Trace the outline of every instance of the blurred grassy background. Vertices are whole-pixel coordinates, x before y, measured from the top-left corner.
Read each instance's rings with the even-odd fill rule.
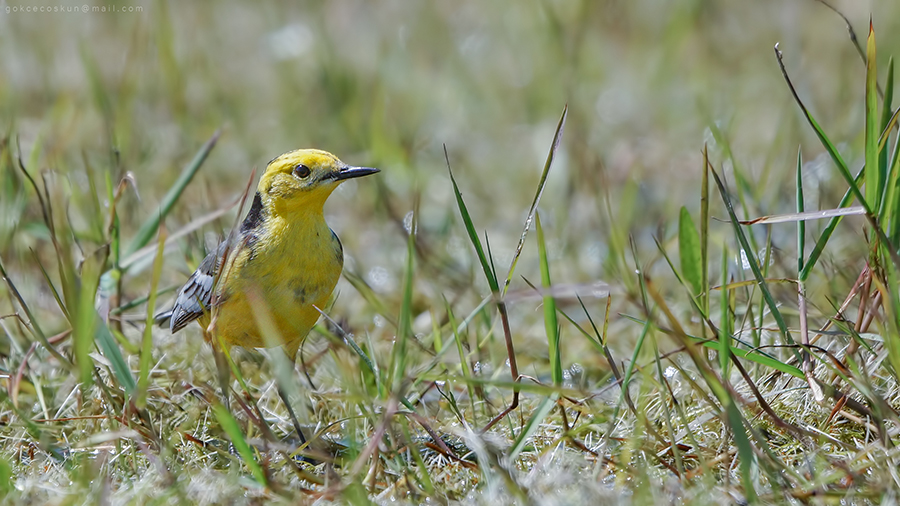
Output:
[[[387,215],[401,218],[412,209],[414,194],[423,195],[420,226],[438,235],[438,246],[464,266],[472,263],[461,228],[450,225],[456,217],[441,148],[446,145],[477,224],[487,230],[500,265],[510,257],[560,110],[568,102],[570,113],[561,159],[551,177],[543,207],[555,254],[565,258],[558,279],[573,282],[620,279],[626,271],[607,254],[609,230],[634,231],[637,242],[652,248],[651,233],[670,222],[681,205],[696,203],[703,143],[721,160],[725,153],[708,128],[717,125],[746,176],[760,182],[749,211],[755,215],[787,211],[792,200],[791,170],[798,145],[805,145],[807,161],[823,150],[802,122],[775,63],[772,46],[779,41],[802,94],[833,138],[846,141],[850,159],[861,157],[862,62],[848,39],[842,19],[817,2],[594,2],[564,1],[427,3],[338,1],[306,6],[275,5],[138,3],[143,13],[5,13],[0,20],[0,111],[26,156],[41,141],[28,167],[55,170],[74,184],[84,183],[85,164],[134,174],[138,194],[123,200],[122,220],[137,225],[150,213],[199,145],[221,126],[225,134],[167,226],[171,229],[234,198],[244,186],[250,169],[289,149],[312,146],[333,151],[349,162],[381,167],[389,202],[374,203],[370,189],[343,188],[326,210],[348,249],[349,267],[387,294],[398,285],[404,240]],[[862,33],[871,9],[883,48],[893,47],[898,7],[892,2],[835,3]],[[40,218],[32,213],[3,213],[0,251],[8,263],[27,259],[35,237],[24,234],[11,241],[12,228],[26,229]],[[821,157],[808,168],[823,184],[807,194],[830,207],[842,192]],[[163,282],[176,282],[188,268],[169,262],[179,273]],[[530,248],[531,267],[536,273],[535,252]],[[6,10],[31,4],[6,3]],[[111,3],[120,10],[133,4]]]
[[[347,248],[348,266],[384,295],[398,294],[405,248],[402,230],[394,224],[412,210],[414,195],[422,195],[420,226],[437,251],[469,273],[473,258],[457,220],[442,151],[445,144],[477,224],[488,232],[498,264],[508,264],[561,108],[568,103],[570,110],[562,155],[551,177],[543,209],[561,282],[618,281],[631,271],[609,252],[610,229],[653,249],[651,235],[670,226],[681,204],[696,210],[703,143],[728,167],[726,146],[756,186],[748,217],[791,210],[793,196],[792,171],[798,145],[804,146],[812,179],[806,186],[811,208],[834,206],[841,192],[813,134],[800,120],[771,51],[779,41],[802,94],[834,139],[846,141],[849,160],[862,157],[862,64],[839,17],[817,2],[612,2],[426,3],[337,1],[314,6],[141,3],[141,13],[7,13],[0,34],[0,111],[33,170],[51,169],[74,185],[84,184],[85,165],[134,175],[137,193],[124,199],[120,211],[126,236],[152,211],[200,144],[221,126],[225,134],[167,225],[172,229],[231,200],[241,192],[252,168],[262,169],[270,157],[301,146],[331,150],[351,163],[382,167],[383,198],[375,203],[373,188],[344,187],[325,209]],[[11,241],[13,229],[41,228],[39,212],[31,204],[24,213],[6,212],[0,225],[3,259],[24,269],[41,234],[21,234]],[[871,8],[883,47],[890,48],[896,37],[897,7],[891,2],[836,4],[862,34]],[[162,284],[179,283],[189,267],[172,258]],[[527,247],[523,274],[536,280],[536,249]],[[342,283],[340,291],[348,307],[359,306],[352,289]],[[148,284],[129,284],[133,298],[146,293]],[[74,201],[70,214],[75,225],[84,224]],[[710,132],[713,124],[721,131],[728,146]],[[214,232],[220,235],[233,221],[227,218]],[[22,206],[23,193],[5,205]],[[23,290],[40,291],[40,285],[24,283]],[[122,10],[132,4],[108,4]]]
[[[559,0],[508,2],[373,2],[342,0],[293,4],[150,2],[97,4],[121,10],[139,5],[141,12],[41,13],[20,11],[33,3],[0,2],[0,125],[10,141],[3,149],[4,191],[0,205],[0,255],[25,299],[33,303],[51,335],[66,326],[29,249],[52,265],[53,252],[33,191],[23,183],[12,160],[20,152],[30,172],[51,174],[57,211],[67,214],[85,252],[104,241],[86,192],[88,172],[135,177],[118,210],[126,240],[155,208],[199,146],[221,127],[224,134],[166,224],[171,231],[237,198],[251,173],[280,153],[303,146],[331,150],[348,163],[382,168],[379,179],[347,184],[328,202],[325,215],[344,243],[348,271],[365,280],[388,308],[399,307],[406,246],[403,222],[419,198],[419,240],[424,249],[416,283],[416,331],[429,333],[443,294],[463,317],[488,292],[458,216],[443,154],[444,145],[477,227],[486,231],[501,275],[512,255],[562,108],[570,107],[565,138],[541,205],[554,277],[558,283],[624,282],[634,265],[610,253],[632,233],[643,260],[659,261],[651,238],[672,239],[681,205],[696,213],[704,143],[733,184],[735,169],[750,182],[746,217],[793,211],[793,169],[799,145],[805,150],[808,209],[834,207],[844,190],[813,134],[800,117],[771,51],[778,41],[800,94],[855,168],[862,165],[864,66],[840,17],[815,1],[688,0],[683,2]],[[829,308],[819,284],[843,291],[854,282],[865,247],[859,227],[840,228],[841,246],[825,255],[837,268],[811,280],[811,299]],[[394,329],[343,279],[333,313],[359,335],[370,334],[376,348],[391,346]],[[900,4],[890,1],[854,2],[834,2],[863,39],[871,12],[885,58],[898,44]],[[546,375],[546,343],[536,301],[513,307],[523,374]],[[179,285],[202,255],[205,244],[229,230],[233,213],[169,251],[161,286]],[[185,335],[157,335],[163,368],[188,375],[197,352],[210,364],[195,328]],[[584,354],[589,344],[574,336],[563,349],[565,363],[604,370],[603,357]],[[626,357],[640,327],[614,317],[610,346]],[[146,296],[150,277],[134,271],[124,280],[124,301]],[[537,251],[529,242],[518,272],[536,284],[539,277]],[[493,337],[486,362],[501,370],[505,355],[501,339]],[[793,227],[774,231],[775,248],[792,249]],[[0,315],[15,311],[6,286],[0,286]],[[317,368],[317,381],[335,381],[334,365]],[[713,243],[731,236],[728,225],[712,230]],[[602,315],[605,299],[588,301],[588,309]],[[521,279],[513,280],[513,289],[528,287]]]

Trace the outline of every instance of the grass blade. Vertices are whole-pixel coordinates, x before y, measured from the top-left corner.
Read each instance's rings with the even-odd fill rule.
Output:
[[[268,481],[262,468],[255,459],[252,449],[245,439],[243,432],[235,419],[225,406],[217,403],[213,407],[213,412],[222,428],[230,438],[235,448],[250,470],[256,481],[263,486],[268,486]]]
[[[886,223],[884,214],[886,210],[885,205],[885,201],[890,190],[890,185],[891,173],[889,164],[888,151],[885,147],[898,118],[897,114],[900,110],[892,114],[892,110],[894,71],[894,66],[893,57],[889,57],[888,66],[884,96],[882,107],[882,112],[881,121],[879,126],[880,134],[877,147],[878,157],[878,165],[883,174],[879,211],[879,218],[881,222]]]
[[[837,226],[841,221],[844,216],[833,216],[823,231],[806,261],[804,266],[797,278],[802,281],[806,281],[831,237]],[[856,196],[852,189],[848,189],[845,193],[837,208],[846,208],[851,204]],[[865,171],[863,167],[853,180],[858,184],[862,180]]]
[[[75,362],[80,374],[80,380],[86,388],[92,381],[94,363],[89,355],[94,348],[96,330],[99,319],[94,303],[100,277],[108,255],[108,247],[104,247],[88,256],[83,263],[80,284],[80,295],[75,305],[76,309],[74,313],[73,332]]]
[[[142,347],[140,357],[136,407],[143,408],[146,404],[146,394],[149,383],[149,375],[152,357],[152,330],[154,326],[154,318],[156,303],[158,282],[161,276],[162,271],[164,247],[167,234],[164,226],[159,228],[158,247],[157,254],[154,262],[150,288],[147,305],[147,315],[142,340]]]
[[[741,341],[732,334],[727,336],[727,340],[723,341],[730,347],[726,351],[726,356],[729,354],[755,362],[801,379],[805,379],[800,369],[784,363],[773,357],[761,352],[757,349],[747,350],[729,345],[731,341],[753,348],[752,344]],[[722,334],[719,335],[719,340],[705,339],[705,333],[699,337],[686,335],[689,339],[693,340],[706,347],[715,350],[721,354],[723,347]],[[658,249],[681,284],[687,289],[687,285],[675,268],[661,244],[657,242]],[[700,314],[700,317],[706,320],[707,316],[699,306],[699,302],[692,297],[690,302]],[[728,284],[721,287],[724,292],[746,284],[745,282]],[[624,317],[642,325],[646,325],[646,321],[623,315]],[[721,325],[730,325],[730,320],[726,318]],[[727,250],[723,255],[723,265],[727,260]],[[662,328],[663,332],[669,332]]]
[[[404,280],[401,305],[399,314],[396,343],[393,347],[393,355],[392,360],[394,365],[392,389],[399,397],[403,397],[401,390],[406,376],[407,352],[407,344],[412,335],[412,297],[414,277],[415,242],[417,223],[417,217],[414,212],[409,230],[407,245],[407,259],[405,267]]]
[[[6,456],[0,457],[0,496],[6,497],[8,493],[12,491],[15,487],[13,476],[14,478],[12,467],[6,457]]]
[[[866,199],[870,209],[878,209],[885,178],[885,168],[880,164],[877,145],[879,133],[878,99],[877,88],[877,70],[875,36],[871,18],[867,40],[866,78],[865,151],[866,181],[865,185]]]
[[[726,418],[731,429],[738,452],[741,479],[748,504],[754,504],[756,501],[755,487],[753,486],[752,471],[755,463],[755,459],[752,446],[744,428],[743,419],[738,408],[733,399],[727,403],[725,410],[726,412]]]
[[[112,371],[116,378],[127,394],[131,395],[135,392],[137,385],[132,373],[120,351],[119,346],[106,323],[97,314],[96,317],[95,339],[99,348],[106,359],[110,361],[112,367]]]
[[[721,269],[722,289],[720,293],[720,306],[719,339],[719,364],[723,377],[727,377],[728,366],[729,362],[730,342],[734,324],[729,297],[730,291],[727,286],[728,276],[728,250],[727,246],[723,245],[722,252]]]
[[[710,166],[710,170],[714,178],[728,213],[736,236],[746,255],[748,263],[756,279],[762,293],[763,297],[775,320],[780,332],[788,344],[793,344],[793,340],[782,315],[769,289],[765,279],[760,269],[758,260],[755,252],[751,249],[748,241],[735,214],[731,200],[723,183],[714,169]]]
[[[560,353],[560,339],[555,300],[552,295],[544,295],[543,302],[545,329],[548,339],[551,370],[551,376],[555,385],[562,385],[563,375]],[[536,227],[542,285],[545,289],[551,288],[551,283],[545,239],[539,213],[536,216]]]
[[[524,426],[507,454],[509,461],[514,461],[525,447],[529,440],[539,428],[542,422],[556,405],[557,393],[544,398],[540,404],[534,411]]]
[[[473,245],[485,276],[491,289],[492,293],[499,293],[499,287],[498,282],[489,263],[475,228],[468,210],[451,169],[447,152],[445,145],[444,152],[448,170],[459,210],[463,220],[468,235]]]
[[[445,307],[449,324],[453,330],[461,371],[463,378],[468,379],[472,378],[472,373],[468,358],[464,350],[460,334],[460,331],[449,303],[444,297]],[[477,415],[475,404],[476,400],[476,396],[471,384],[467,382],[466,385],[468,397],[473,423],[477,423],[476,415]]]
[[[783,55],[776,44],[774,50],[783,75],[795,99],[808,122],[815,132],[820,141],[837,167],[840,173],[847,183],[853,195],[864,207],[867,213],[871,214],[871,207],[865,200],[855,180],[852,176],[846,164],[837,149],[829,139],[822,128],[817,123],[800,98],[793,85],[788,75],[783,62]]]
[[[143,223],[123,254],[125,258],[148,244],[157,231],[162,221],[168,214],[194,176],[198,171],[221,135],[221,130],[217,130],[209,140],[204,144],[191,161],[184,169],[179,177],[164,197],[156,211]]]
[[[704,144],[703,157],[703,162],[701,186],[700,214],[700,235],[701,267],[701,282],[702,292],[700,302],[701,313],[705,315],[709,314],[709,265],[708,260],[709,218],[709,174],[708,147]],[[705,326],[701,326],[702,335],[705,336],[706,330]]]
[[[830,218],[858,215],[865,215],[866,211],[862,206],[849,207],[803,212],[788,213],[775,215],[769,215],[747,220],[742,220],[738,223],[742,225],[774,224],[796,222],[802,222]],[[802,193],[802,189],[798,190]]]
[[[702,255],[701,250],[700,237],[688,211],[686,207],[682,206],[680,211],[679,228],[679,253],[682,275],[689,284],[692,290],[692,295],[697,296],[703,291],[702,284]]]
[[[544,190],[549,172],[561,142],[566,123],[568,107],[566,105],[559,120],[549,152],[543,168],[542,174],[527,216],[525,222],[523,230],[518,243],[506,278],[501,297],[505,294],[508,289],[517,263],[524,246],[525,241],[534,219],[537,208]]]

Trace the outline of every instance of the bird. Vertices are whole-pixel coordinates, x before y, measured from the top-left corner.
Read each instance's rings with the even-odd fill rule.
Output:
[[[227,345],[248,348],[268,347],[257,323],[259,309],[253,306],[262,301],[270,314],[287,356],[294,360],[299,346],[320,317],[319,309],[324,308],[332,294],[343,268],[343,249],[340,239],[324,220],[323,205],[341,182],[379,172],[376,168],[348,166],[329,152],[313,149],[300,149],[282,154],[269,162],[259,182],[249,210],[238,230],[223,241],[201,261],[198,267],[179,290],[173,307],[155,317],[162,324],[168,321],[171,332],[176,333],[195,320],[199,322],[208,341],[218,337]],[[215,327],[209,327],[215,314]]]
[[[300,149],[282,154],[270,161],[260,179],[250,207],[240,226],[205,257],[178,292],[172,308],[155,316],[156,323],[176,333],[195,320],[199,322],[205,340],[213,346],[223,395],[227,401],[228,368],[218,347],[220,342],[229,347],[257,348],[272,347],[271,337],[264,332],[274,330],[287,356],[293,361],[299,347],[319,318],[321,310],[328,302],[343,270],[343,249],[340,239],[324,220],[323,207],[330,194],[344,181],[378,173],[378,168],[349,166],[330,153],[316,149]],[[279,391],[289,410],[301,440],[305,440],[284,393],[279,386]],[[266,312],[271,324],[260,329],[259,321]]]

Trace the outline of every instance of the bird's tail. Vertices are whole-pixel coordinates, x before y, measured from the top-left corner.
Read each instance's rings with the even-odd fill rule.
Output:
[[[171,324],[171,319],[173,315],[174,308],[161,312],[154,316],[154,323],[158,326],[162,328],[170,328]]]

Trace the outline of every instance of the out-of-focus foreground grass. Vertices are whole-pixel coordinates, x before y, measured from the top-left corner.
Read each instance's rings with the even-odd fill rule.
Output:
[[[848,186],[801,113],[780,72],[772,48],[778,41],[797,91],[854,173],[876,152],[867,150],[866,66],[839,16],[816,1],[723,1],[323,2],[315,5],[160,2],[97,4],[110,12],[28,12],[34,4],[0,3],[0,260],[11,282],[0,284],[0,492],[11,502],[242,503],[265,497],[273,500],[526,502],[545,503],[800,500],[819,495],[863,502],[894,495],[898,423],[895,290],[890,254],[871,249],[876,232],[862,216],[844,218],[808,276],[798,276],[797,222],[741,227],[759,258],[770,299],[765,299],[710,175],[708,217],[700,213],[705,148],[741,219],[796,211],[797,151],[807,210],[836,208]],[[328,149],[350,164],[380,167],[381,175],[342,186],[326,205],[326,217],[343,241],[347,265],[329,314],[360,348],[354,352],[335,325],[323,324],[309,336],[296,375],[277,370],[267,352],[234,350],[246,390],[236,381],[230,406],[218,406],[214,360],[196,325],[174,336],[157,328],[146,334],[147,296],[157,287],[156,310],[166,305],[211,244],[230,230],[251,171],[282,152],[301,147]],[[900,8],[893,2],[836,2],[865,46],[870,12],[878,35],[879,82],[885,87],[888,57],[899,46]],[[140,235],[203,145],[220,128],[221,136],[163,220],[169,239],[161,272],[153,269],[158,234]],[[274,386],[282,380],[308,430],[333,457],[313,468],[297,460],[290,422]],[[539,203],[540,231],[530,231],[507,290],[503,287],[565,105],[566,125]],[[779,328],[782,319],[798,343],[802,320],[821,333],[808,376]],[[731,342],[737,358],[682,343],[691,336]],[[484,257],[473,247],[445,161],[444,148]],[[486,432],[480,431],[511,402],[518,387],[522,404]],[[807,256],[829,222],[806,223]],[[848,396],[815,393],[813,376]],[[807,292],[807,308],[798,304],[797,277]],[[690,278],[696,265],[708,266],[708,278]],[[875,273],[854,287],[868,261]],[[505,297],[490,298],[493,275]],[[504,314],[515,355],[508,360]],[[513,363],[523,377],[517,388],[510,377]],[[850,308],[834,317],[846,297]]]

